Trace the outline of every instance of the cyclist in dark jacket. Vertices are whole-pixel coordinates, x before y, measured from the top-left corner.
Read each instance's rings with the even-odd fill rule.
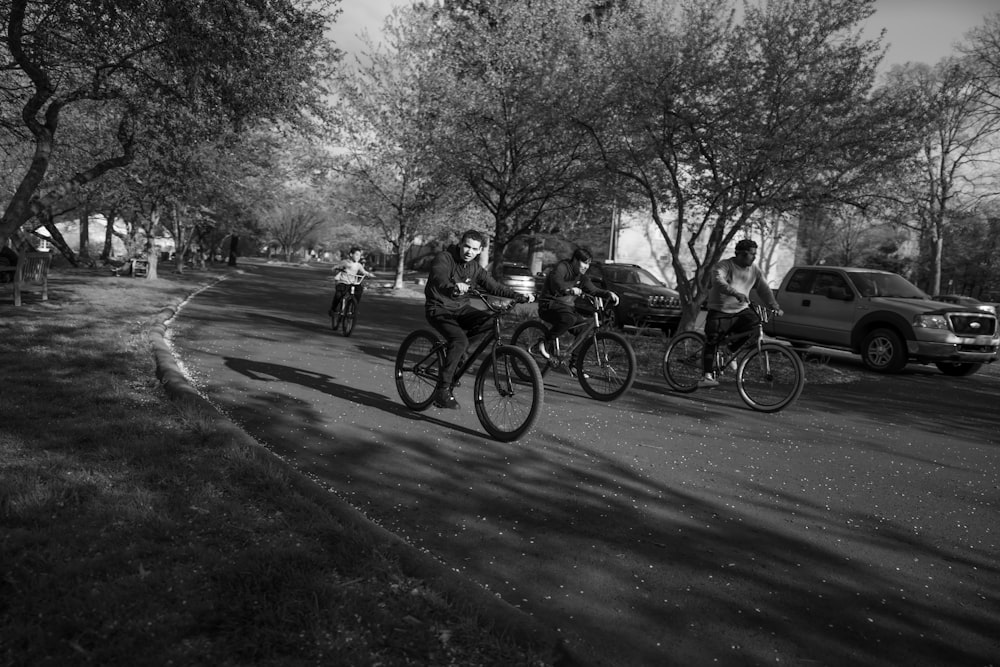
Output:
[[[567,332],[572,327],[584,320],[577,311],[574,304],[576,297],[585,294],[611,299],[616,306],[619,302],[619,297],[613,292],[596,287],[586,274],[592,261],[592,254],[587,248],[577,248],[570,259],[561,261],[548,273],[539,301],[539,317],[550,325],[546,339],[539,344],[538,352],[545,358],[550,358],[555,339]],[[574,366],[571,359],[570,368]],[[574,347],[578,341],[574,340]]]
[[[454,376],[463,356],[492,326],[492,313],[472,307],[468,291],[475,289],[504,297],[533,301],[535,297],[525,297],[497,282],[477,262],[485,240],[482,234],[471,229],[463,234],[458,246],[440,252],[433,259],[425,289],[425,313],[427,321],[443,336],[447,344],[445,363],[435,392],[434,405],[445,408],[458,408],[459,404],[453,396]]]

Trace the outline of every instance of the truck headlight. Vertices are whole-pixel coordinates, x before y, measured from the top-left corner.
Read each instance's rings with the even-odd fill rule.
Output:
[[[949,323],[947,319],[944,315],[936,314],[925,314],[915,316],[913,322],[914,327],[949,330]]]

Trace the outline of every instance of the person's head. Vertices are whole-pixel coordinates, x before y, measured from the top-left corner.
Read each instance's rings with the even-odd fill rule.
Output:
[[[475,230],[467,230],[462,236],[457,249],[458,255],[463,263],[471,261],[477,257],[482,251],[485,240],[484,236],[479,232]]]
[[[593,256],[590,250],[583,247],[578,247],[573,254],[571,260],[575,269],[581,274],[585,273],[589,268],[593,258]]]
[[[738,265],[745,268],[753,264],[756,258],[757,248],[757,243],[749,239],[743,239],[736,244],[735,253],[735,260]]]
[[[361,248],[354,246],[356,247],[352,247],[349,253],[349,256],[353,261],[358,262],[362,256],[363,252]]]

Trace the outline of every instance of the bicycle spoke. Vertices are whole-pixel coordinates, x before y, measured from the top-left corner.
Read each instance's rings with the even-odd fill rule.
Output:
[[[442,362],[442,351],[435,336],[426,331],[418,331],[413,333],[403,342],[398,353],[395,368],[395,377],[397,390],[406,405],[415,410],[424,410],[431,404]]]
[[[801,362],[795,354],[781,345],[765,345],[759,350],[751,350],[742,366],[738,376],[738,385],[741,396],[750,407],[765,412],[773,412],[785,407],[798,397],[804,383],[804,373]]]
[[[637,363],[634,352],[626,340],[617,333],[603,331],[596,333],[593,338],[585,342],[577,369],[578,380],[585,391],[592,397],[599,400],[612,400],[620,396],[631,387],[635,377]]]
[[[696,390],[698,381],[703,376],[703,367],[702,356],[705,343],[703,338],[699,333],[687,332],[675,336],[668,345],[663,364],[663,374],[669,385],[676,391],[688,392]]]
[[[477,374],[474,392],[474,399],[477,416],[484,427],[492,436],[502,441],[514,440],[524,434],[534,424],[540,411],[543,389],[539,370],[525,350],[512,346],[502,346],[497,349],[495,357],[486,357]],[[522,376],[526,371],[529,377],[524,380]]]

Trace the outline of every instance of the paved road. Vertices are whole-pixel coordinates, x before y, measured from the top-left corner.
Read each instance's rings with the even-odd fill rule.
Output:
[[[433,553],[516,606],[553,622],[574,649],[602,665],[1000,665],[1000,465],[1000,420],[996,412],[1000,367],[966,379],[949,378],[921,366],[893,378],[863,374],[862,381],[838,385],[809,385],[793,408],[772,416],[746,410],[732,385],[690,395],[672,394],[659,376],[642,377],[630,393],[612,405],[591,401],[567,375],[547,375],[545,411],[536,429],[520,442],[503,445],[486,438],[471,409],[471,381],[456,392],[464,410],[411,413],[398,400],[391,373],[396,348],[406,333],[423,325],[422,303],[368,292],[353,337],[332,334],[325,314],[330,286],[321,270],[248,265],[242,272],[195,296],[170,324],[174,346],[197,387],[257,439],[383,525]]]

